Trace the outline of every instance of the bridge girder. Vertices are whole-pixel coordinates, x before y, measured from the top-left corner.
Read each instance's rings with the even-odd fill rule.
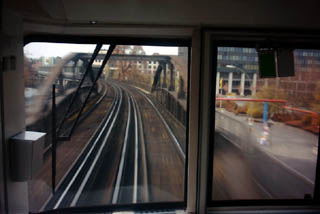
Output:
[[[130,61],[158,61],[159,65],[157,70],[154,76],[154,82],[152,87],[153,89],[154,90],[158,82],[161,82],[161,74],[163,70],[163,78],[162,87],[160,84],[160,87],[167,88],[166,75],[166,65],[168,64],[170,72],[170,84],[168,90],[170,91],[174,91],[175,89],[175,83],[174,66],[172,62],[171,61],[171,57],[166,55],[131,55],[113,54],[110,58],[110,62],[113,61],[121,60]],[[83,60],[84,61],[91,58],[91,54],[83,53],[79,53],[74,56],[76,57]],[[96,58],[100,60],[103,59],[104,54],[98,54]],[[158,68],[161,67],[161,69]]]
[[[163,55],[130,55],[112,54],[109,60],[110,61],[124,60],[127,61],[158,61],[159,65],[155,74],[152,88],[155,90],[158,83],[159,82],[161,82],[161,73],[163,73],[163,77],[162,86],[160,83],[160,87],[165,88],[167,88],[167,65],[168,65],[170,72],[170,82],[168,90],[170,91],[174,91],[175,89],[175,83],[174,66],[172,62],[171,61],[171,56]],[[86,53],[75,53],[73,58],[70,60],[74,62],[74,64],[72,67],[72,72],[75,73],[75,68],[77,67],[77,63],[79,60],[83,61],[83,65],[80,67],[86,67],[89,62],[91,58],[92,54]],[[96,58],[95,59],[101,60],[104,58],[105,54],[98,54]],[[93,72],[90,72],[90,78],[93,79]],[[60,75],[60,78],[62,78],[62,75]]]

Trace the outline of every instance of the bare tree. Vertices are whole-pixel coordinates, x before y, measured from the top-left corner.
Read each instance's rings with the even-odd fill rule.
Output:
[[[117,60],[115,63],[115,65],[118,69],[118,79],[124,80],[127,73],[131,65],[132,64],[127,61],[121,60]],[[117,54],[121,55],[128,54],[130,51],[131,53],[131,46],[125,45],[118,45],[113,52],[113,54]]]
[[[119,60],[115,62],[115,65],[118,69],[118,79],[124,80],[129,78],[133,75],[130,73],[137,73],[140,69],[138,66],[137,62],[130,61],[124,60]],[[145,51],[144,51],[142,46],[133,46],[123,45],[118,45],[114,51],[114,54],[125,55],[145,55]],[[143,62],[142,65],[145,66],[147,62]]]

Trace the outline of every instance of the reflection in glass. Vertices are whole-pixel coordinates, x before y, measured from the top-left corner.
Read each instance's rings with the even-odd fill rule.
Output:
[[[320,73],[320,63],[319,50],[294,50],[295,76],[265,79],[260,79],[258,73],[258,62],[254,60],[257,56],[256,50],[251,48],[234,48],[232,52],[230,48],[218,47],[218,56],[215,119],[215,133],[213,167],[213,176],[212,199],[218,200],[269,199],[301,199],[312,196],[314,188],[319,128],[319,115]]]
[[[29,184],[29,202],[31,211],[48,210],[67,207],[158,202],[184,202],[185,165],[187,112],[186,102],[188,83],[188,47],[116,46],[104,67],[105,56],[110,49],[110,45],[103,45],[90,68],[89,63],[96,46],[92,45],[59,44],[49,43],[31,43],[25,47],[25,100],[27,116],[27,129],[41,131],[48,133],[45,145],[45,151],[43,155],[45,162],[41,171]],[[52,142],[51,137],[51,106],[52,84],[56,84],[56,112],[58,133],[55,194],[51,195],[52,182],[51,165]],[[71,128],[86,100],[88,100],[73,134]],[[101,74],[97,84],[93,86],[94,80]],[[72,132],[71,139],[64,138]],[[70,113],[65,114],[70,105]],[[90,72],[85,76],[88,67]],[[41,52],[44,48],[48,52]],[[88,96],[90,89],[92,93]]]

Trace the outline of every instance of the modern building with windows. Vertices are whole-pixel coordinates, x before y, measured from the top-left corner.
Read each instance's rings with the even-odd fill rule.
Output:
[[[295,75],[291,77],[282,78],[278,78],[278,80],[270,80],[271,84],[274,83],[287,92],[289,101],[295,100],[299,105],[303,106],[311,101],[314,97],[316,92],[317,86],[320,87],[320,81],[319,83],[320,74],[319,70],[320,66],[320,50],[308,50],[296,49],[294,52]]]
[[[319,70],[320,66],[320,54],[319,50],[295,49],[293,53],[294,57],[294,76],[282,77],[263,79],[258,78],[257,87],[258,89],[264,86],[274,87],[281,89],[286,93],[289,104],[297,106],[306,107],[310,107],[308,103],[315,99],[315,95],[316,96],[320,87],[320,81],[319,83],[320,74]]]
[[[259,64],[257,51],[253,48],[222,47],[218,47],[217,61],[216,90],[216,94],[226,94],[234,93],[241,96],[254,95],[259,88],[269,85],[274,85],[285,90],[290,97],[294,97],[295,100],[299,99],[302,104],[305,100],[313,99],[313,93],[317,86],[318,82],[316,81],[320,76],[319,70],[320,64],[320,53],[316,50],[304,50],[298,49],[294,51],[295,76],[283,78],[259,78]]]
[[[258,63],[258,58],[256,50],[251,48],[222,47],[219,47],[218,50],[217,60],[218,68],[216,78],[217,81],[216,86],[216,94],[227,94],[234,93],[242,96],[255,94],[256,88],[257,79]]]

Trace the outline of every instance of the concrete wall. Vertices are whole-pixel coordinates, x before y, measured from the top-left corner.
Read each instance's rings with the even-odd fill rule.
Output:
[[[28,195],[27,182],[13,182],[10,177],[9,154],[8,150],[9,144],[9,138],[24,130],[25,126],[24,95],[23,57],[23,26],[21,17],[20,17],[3,9],[2,29],[0,36],[0,56],[14,56],[16,59],[16,68],[8,71],[4,71],[3,76],[3,80],[0,84],[3,88],[4,94],[2,98],[3,104],[4,117],[2,119],[2,125],[4,125],[4,141],[1,141],[3,147],[4,145],[7,150],[0,154],[1,161],[4,154],[5,156],[6,164],[3,169],[6,171],[7,189],[8,187],[7,196],[8,209],[9,213],[28,213]]]
[[[244,157],[245,164],[249,167],[251,175],[257,183],[261,185],[267,193],[273,198],[279,199],[288,198],[303,198],[306,193],[313,193],[314,185],[310,181],[306,179],[289,166],[283,162],[273,154],[262,147],[258,144],[256,135],[250,131],[250,127],[246,121],[235,119],[220,111],[215,111],[215,152],[225,146],[225,151],[230,149],[230,147],[235,147],[237,152]]]

